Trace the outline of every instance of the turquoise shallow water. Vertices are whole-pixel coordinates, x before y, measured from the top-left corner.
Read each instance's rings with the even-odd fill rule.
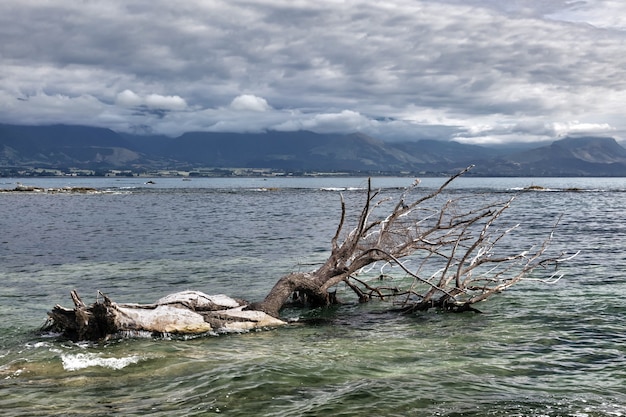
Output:
[[[625,324],[626,258],[626,179],[460,179],[449,196],[507,197],[529,184],[542,185],[545,191],[520,194],[509,214],[522,225],[508,245],[521,246],[542,240],[557,215],[564,214],[553,243],[553,250],[582,250],[579,256],[562,268],[567,276],[554,285],[525,282],[479,306],[483,314],[443,314],[432,312],[406,317],[388,313],[384,304],[348,304],[322,311],[285,311],[286,316],[305,315],[316,318],[315,325],[295,325],[271,331],[189,339],[127,339],[94,344],[70,342],[35,334],[54,304],[70,305],[69,290],[76,289],[90,303],[100,289],[119,302],[149,302],[175,291],[194,289],[256,300],[262,298],[278,277],[293,270],[308,269],[325,259],[339,214],[339,191],[343,191],[349,206],[360,207],[366,180],[355,178],[262,179],[157,179],[152,187],[137,179],[1,179],[0,187],[12,188],[16,181],[39,186],[89,185],[103,191],[92,195],[0,193],[0,252],[0,409],[5,416],[153,415],[158,416],[228,415],[309,416],[327,415],[554,416],[612,416],[626,415]],[[374,184],[390,192],[412,180],[406,178],[374,179]],[[443,180],[424,179],[426,190]]]

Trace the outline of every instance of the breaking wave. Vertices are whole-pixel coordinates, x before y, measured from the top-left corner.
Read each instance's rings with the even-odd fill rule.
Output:
[[[112,357],[102,357],[102,355],[91,353],[79,353],[77,354],[65,354],[61,356],[63,368],[67,371],[75,371],[90,367],[100,367],[118,370],[139,362],[146,358],[136,355],[118,358]]]

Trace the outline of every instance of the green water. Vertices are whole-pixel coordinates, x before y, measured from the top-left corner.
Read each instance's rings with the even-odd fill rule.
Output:
[[[297,325],[279,330],[187,340],[122,340],[101,344],[74,344],[48,340],[30,340],[19,354],[29,358],[3,368],[1,407],[11,415],[205,415],[213,413],[236,415],[475,415],[619,415],[624,412],[624,393],[623,347],[606,328],[611,326],[601,316],[594,319],[581,315],[551,320],[543,314],[527,312],[512,320],[510,313],[497,311],[517,308],[518,291],[489,304],[490,313],[455,315],[429,313],[411,317],[400,317],[376,311],[372,307],[346,306],[324,314],[327,321],[316,325]],[[578,333],[577,328],[590,325],[598,327],[597,334]],[[551,311],[549,306],[534,305],[544,311]]]

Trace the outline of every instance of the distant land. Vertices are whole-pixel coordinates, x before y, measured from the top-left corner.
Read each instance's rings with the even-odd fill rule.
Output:
[[[237,133],[190,132],[177,137],[134,135],[97,127],[62,125],[28,126],[0,124],[0,176],[93,175],[145,176],[180,175],[184,176],[285,175],[450,175],[472,164],[476,167],[468,174],[475,176],[626,176],[626,149],[611,137],[564,137],[549,143],[513,147],[468,145],[450,141],[418,140],[407,142],[388,142],[359,133],[345,134],[321,134],[305,131],[287,132]]]

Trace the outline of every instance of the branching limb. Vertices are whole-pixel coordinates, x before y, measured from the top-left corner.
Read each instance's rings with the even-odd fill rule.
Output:
[[[463,199],[449,200],[442,203],[438,209],[433,205],[444,190],[452,181],[468,171],[469,167],[448,180],[433,192],[410,201],[410,193],[416,189],[419,181],[415,182],[403,192],[386,216],[375,215],[377,211],[385,206],[389,198],[376,199],[381,193],[373,191],[369,182],[366,202],[360,213],[356,225],[340,245],[338,233],[333,239],[333,251],[326,265],[312,273],[323,292],[344,281],[361,300],[388,297],[387,288],[355,277],[367,273],[370,266],[380,261],[398,266],[410,281],[405,288],[394,288],[392,296],[404,295],[404,307],[412,306],[419,310],[432,307],[452,308],[456,311],[469,309],[469,305],[482,301],[520,281],[537,267],[568,259],[543,258],[552,236],[554,227],[548,238],[537,248],[504,255],[497,255],[495,248],[521,225],[517,224],[501,230],[491,230],[510,207],[516,196],[501,202],[487,202],[483,205],[460,210]],[[554,282],[561,277],[554,274],[544,282]],[[342,226],[345,220],[344,206],[342,205]]]

